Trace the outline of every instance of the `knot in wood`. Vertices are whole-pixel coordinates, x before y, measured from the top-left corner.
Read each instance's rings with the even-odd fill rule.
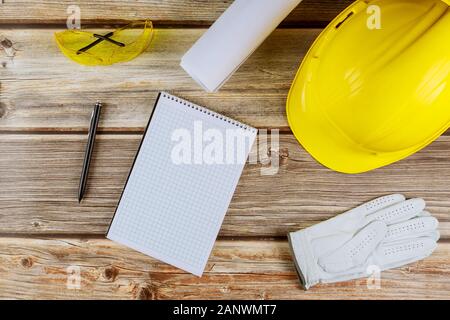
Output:
[[[31,268],[33,264],[33,262],[31,258],[29,257],[25,258],[24,257],[21,261],[21,265],[25,268]]]
[[[105,280],[106,279],[112,281],[114,281],[119,273],[119,270],[116,268],[112,266],[113,267],[109,267],[105,268],[104,273]]]

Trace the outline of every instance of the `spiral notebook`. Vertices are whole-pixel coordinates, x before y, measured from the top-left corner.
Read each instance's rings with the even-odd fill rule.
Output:
[[[202,275],[226,213],[257,133],[256,129],[164,92],[159,95],[111,224],[107,234],[107,238],[198,276]]]

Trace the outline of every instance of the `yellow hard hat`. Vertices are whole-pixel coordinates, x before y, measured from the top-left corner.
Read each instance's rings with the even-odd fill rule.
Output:
[[[356,2],[339,15],[320,35],[305,57],[291,88],[287,102],[287,118],[294,134],[301,144],[317,161],[333,170],[345,173],[363,173],[396,162],[420,150],[436,139],[450,127],[450,0],[361,0]]]

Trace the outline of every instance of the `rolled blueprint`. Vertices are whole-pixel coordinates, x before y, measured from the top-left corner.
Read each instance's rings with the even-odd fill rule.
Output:
[[[180,64],[184,70],[208,92],[215,92],[226,82],[239,67],[302,0],[235,0],[234,2],[190,49],[183,57]]]

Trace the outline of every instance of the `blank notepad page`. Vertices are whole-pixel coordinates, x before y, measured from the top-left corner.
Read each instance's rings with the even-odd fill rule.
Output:
[[[224,217],[229,205],[256,135],[255,129],[166,93],[160,93],[152,114],[143,139],[107,235],[110,239],[201,277]]]

